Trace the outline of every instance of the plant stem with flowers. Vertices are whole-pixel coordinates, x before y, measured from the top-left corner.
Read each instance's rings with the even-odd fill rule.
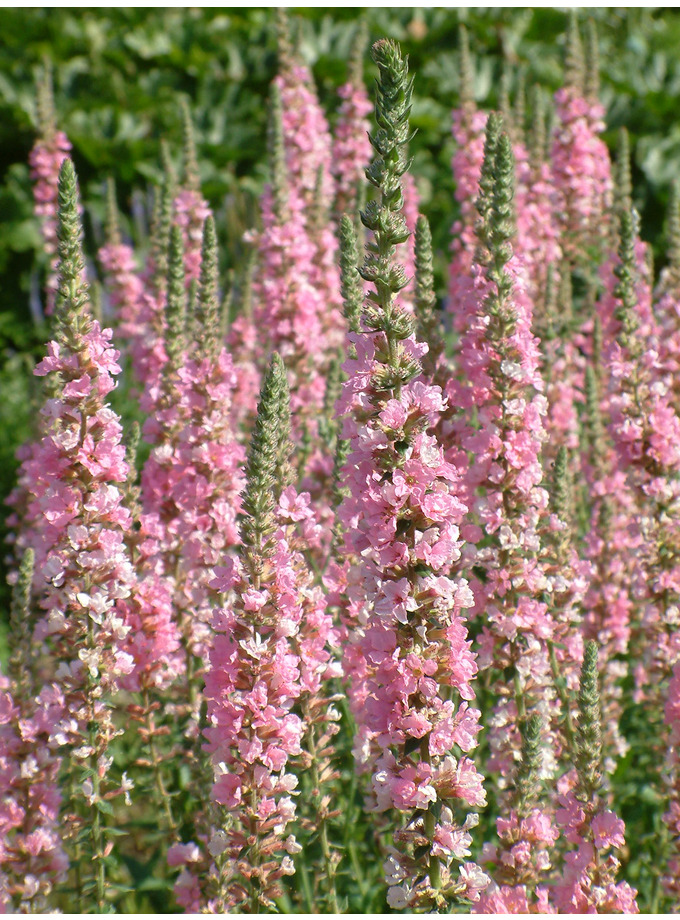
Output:
[[[380,194],[362,213],[362,222],[373,234],[360,274],[373,285],[362,315],[362,331],[349,335],[357,354],[345,363],[349,374],[339,408],[347,413],[342,434],[351,444],[342,480],[349,491],[339,509],[350,566],[350,618],[355,624],[346,652],[351,701],[358,728],[359,770],[371,774],[370,808],[390,815],[394,838],[386,864],[389,906],[441,910],[457,898],[476,899],[488,880],[474,863],[465,861],[471,840],[468,830],[478,822],[475,809],[485,803],[482,779],[466,754],[476,746],[479,712],[468,705],[475,698],[470,682],[477,670],[461,611],[472,601],[466,581],[457,575],[461,549],[458,527],[466,510],[455,494],[456,471],[444,461],[441,447],[428,431],[436,424],[445,406],[440,389],[421,379],[420,359],[427,349],[414,339],[415,319],[396,297],[409,282],[396,257],[396,247],[410,236],[403,215],[402,177],[406,170],[412,83],[397,44],[384,39],[372,46],[379,73],[376,119],[379,127],[370,138],[376,154],[366,174]]]

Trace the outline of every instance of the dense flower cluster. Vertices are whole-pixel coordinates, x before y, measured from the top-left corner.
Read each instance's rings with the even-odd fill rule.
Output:
[[[553,119],[541,90],[511,105],[509,72],[503,76],[497,112],[483,109],[466,31],[459,33],[460,95],[453,119],[455,193],[447,303],[437,309],[437,260],[409,154],[413,81],[397,44],[384,38],[371,49],[378,72],[374,126],[363,78],[364,31],[358,28],[336,118],[328,120],[284,11],[278,14],[279,72],[272,83],[268,124],[269,174],[259,204],[259,225],[245,235],[247,258],[222,290],[215,219],[203,195],[190,110],[185,104],[183,167],[178,179],[166,147],[147,240],[123,238],[113,184],[98,262],[107,330],[90,302],[75,174],[45,79],[40,87],[39,140],[30,157],[50,272],[51,338],[34,374],[44,380],[35,434],[21,450],[18,487],[11,497],[12,598],[8,666],[0,678],[0,911],[123,910],[131,903],[206,912],[391,910],[492,913],[636,913],[652,897],[656,908],[680,909],[680,390],[680,194],[670,205],[668,262],[657,282],[634,212],[626,135],[614,168],[604,142],[593,30],[584,59],[575,15],[567,37],[567,83],[555,94]],[[643,809],[632,798],[626,771],[646,771]],[[631,873],[623,814],[645,855]]]

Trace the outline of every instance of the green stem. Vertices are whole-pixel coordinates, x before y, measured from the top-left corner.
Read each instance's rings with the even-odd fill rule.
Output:
[[[92,858],[95,864],[95,875],[97,898],[96,912],[101,913],[105,912],[106,885],[101,815],[99,804],[101,796],[101,786],[98,765],[98,753],[99,743],[97,722],[92,711],[89,720],[89,738],[92,751],[89,760],[92,773],[93,795],[94,808],[92,812],[91,834],[92,844]],[[92,621],[88,614],[87,631],[87,645],[89,650],[96,648],[93,632]],[[87,694],[88,702],[92,700],[92,680],[88,669],[88,681]]]
[[[440,858],[430,853],[429,860],[429,877],[431,887],[437,892],[441,890],[442,884],[441,875]],[[436,820],[434,815],[429,808],[425,813],[424,826],[424,833],[431,847],[434,837]],[[429,739],[427,735],[422,741],[420,747],[421,762],[430,764],[429,743]]]
[[[176,837],[177,827],[170,806],[170,798],[164,784],[161,769],[161,763],[155,743],[154,737],[155,727],[153,715],[150,709],[150,700],[148,688],[144,687],[143,697],[149,743],[149,752],[154,774],[154,781],[167,824],[167,828],[173,837]]]
[[[556,688],[565,714],[564,725],[565,732],[569,748],[575,758],[577,750],[575,730],[571,714],[570,705],[570,699],[566,689],[565,683],[559,672],[559,665],[557,661],[554,645],[551,640],[547,642],[548,647],[550,664],[554,682]]]
[[[321,808],[322,794],[318,766],[314,725],[311,719],[307,701],[303,708],[305,720],[309,726],[307,737],[308,750],[312,760],[311,765],[312,793],[314,801],[316,814],[316,821],[324,864],[329,912],[337,914],[339,911],[338,907],[335,880],[335,863],[332,857],[328,833],[328,816]]]

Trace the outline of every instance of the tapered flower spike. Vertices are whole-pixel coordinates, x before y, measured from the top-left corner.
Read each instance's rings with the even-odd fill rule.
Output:
[[[362,87],[364,83],[364,62],[366,54],[366,47],[368,43],[368,24],[366,15],[362,15],[357,22],[355,33],[352,44],[348,66],[348,74],[349,80],[355,87]]]
[[[58,235],[59,277],[55,304],[54,325],[56,340],[67,345],[74,339],[80,337],[89,323],[87,285],[84,275],[85,269],[81,238],[81,226],[79,200],[76,176],[73,164],[70,159],[65,159],[59,177],[58,205],[59,209]]]
[[[207,203],[202,197],[200,183],[200,174],[197,159],[194,128],[189,105],[186,99],[182,99],[180,103],[182,112],[183,132],[183,175],[174,200],[174,220],[182,229],[184,245],[185,281],[187,290],[193,280],[198,281],[200,270],[202,231],[204,222],[211,212]]]
[[[474,91],[474,73],[473,64],[470,52],[468,31],[465,26],[461,24],[458,31],[459,47],[459,106],[462,107],[473,104],[475,100]]]
[[[142,332],[141,318],[144,310],[145,284],[143,276],[139,271],[133,248],[122,240],[119,215],[116,197],[116,188],[113,179],[109,177],[107,185],[106,232],[105,244],[98,250],[98,260],[102,269],[102,290],[106,295],[108,308],[114,317],[114,322],[119,337],[133,352]],[[101,321],[92,303],[93,313]],[[95,290],[91,288],[91,298]]]
[[[278,61],[279,71],[292,66],[294,58],[293,44],[291,38],[291,34],[290,21],[288,15],[288,11],[282,7],[278,7],[276,15],[276,36]]]
[[[171,230],[168,260],[168,280],[167,287],[165,348],[167,359],[163,372],[166,387],[170,386],[173,379],[185,360],[186,342],[187,299],[185,283],[183,238],[181,228],[174,223]]]
[[[284,480],[289,484],[290,442],[285,430],[290,424],[289,394],[285,367],[280,356],[276,352],[272,358],[262,386],[255,425],[246,461],[246,476],[247,486],[243,499],[243,519],[241,525],[244,564],[257,589],[266,561],[273,553],[275,548],[272,538],[276,525],[274,511]]]
[[[270,110],[267,135],[270,181],[272,193],[274,214],[281,225],[289,219],[289,200],[290,192],[288,182],[285,145],[283,131],[283,107],[280,87],[274,82],[271,87]]]
[[[352,221],[348,215],[343,215],[340,224],[340,252],[341,286],[343,301],[343,311],[350,332],[358,333],[360,329],[360,324],[364,298],[364,294],[358,267],[359,261],[355,227]]]
[[[430,325],[433,320],[433,313],[436,303],[436,297],[434,289],[434,278],[432,244],[432,237],[430,227],[426,217],[420,215],[416,224],[415,241],[416,274],[415,279],[415,302],[416,312],[421,324]],[[426,341],[427,337],[419,336]]]
[[[456,145],[451,164],[456,188],[455,197],[460,207],[460,219],[453,224],[451,248],[453,255],[449,270],[447,309],[452,315],[454,329],[460,339],[466,323],[465,311],[470,292],[472,263],[477,241],[475,230],[477,216],[475,206],[483,160],[486,114],[477,108],[474,99],[473,73],[469,55],[467,32],[462,24],[459,31],[460,71],[459,103],[453,114],[452,134]]]
[[[56,271],[58,262],[57,245],[58,177],[62,163],[71,152],[71,145],[65,134],[58,130],[53,96],[51,63],[47,58],[37,76],[36,95],[38,136],[29,156],[36,215],[40,221],[45,251],[50,260],[46,286],[46,315],[52,314],[57,283]]]
[[[586,366],[585,379],[586,414],[586,420],[589,446],[591,454],[591,462],[596,469],[598,477],[602,476],[604,472],[603,465],[606,451],[605,430],[601,409],[601,395],[596,370],[592,363]]]
[[[57,129],[56,115],[53,86],[53,65],[49,58],[45,57],[36,81],[36,103],[37,125],[41,135],[46,139],[51,138]]]
[[[479,195],[475,203],[479,218],[475,228],[479,241],[485,241],[488,230],[488,221],[491,210],[496,166],[496,156],[500,134],[502,129],[502,117],[497,113],[491,112],[487,118],[484,146],[484,156],[479,181]],[[482,254],[479,248],[475,254],[478,261]]]
[[[370,125],[368,117],[373,109],[363,80],[363,66],[368,35],[366,17],[361,17],[354,39],[348,67],[348,80],[337,90],[341,101],[333,134],[333,156],[332,169],[336,180],[335,213],[339,219],[344,213],[355,215],[363,206],[361,198],[365,188],[364,175],[371,158],[372,151],[368,136]]]
[[[618,249],[619,263],[614,270],[618,281],[614,290],[617,301],[615,318],[621,325],[619,340],[623,347],[630,350],[632,355],[639,355],[644,347],[644,343],[634,335],[639,327],[639,318],[636,310],[637,304],[636,282],[638,270],[635,247],[639,223],[637,212],[628,209],[620,212],[619,223],[619,245]]]
[[[294,521],[306,502],[289,487],[291,446],[286,371],[280,356],[274,353],[264,378],[253,437],[248,454],[241,520],[242,545],[239,559],[216,569],[215,589],[228,593],[226,606],[214,614],[215,638],[206,679],[209,725],[205,732],[216,773],[211,795],[221,814],[219,825],[210,838],[209,850],[215,861],[210,874],[215,892],[206,905],[210,913],[241,906],[253,912],[274,907],[273,899],[281,894],[279,879],[296,871],[291,856],[302,848],[286,830],[297,814],[292,794],[298,782],[292,771],[301,756],[313,774],[319,764],[312,748],[302,749],[304,734],[321,723],[314,707],[320,678],[328,661],[319,655],[306,616],[313,615],[319,628],[330,629],[330,619],[322,614],[323,594],[312,588],[300,555],[291,546]],[[304,720],[291,711],[294,704],[307,716]],[[316,736],[316,743],[326,745],[322,733]]]
[[[444,341],[440,331],[440,322],[436,304],[436,296],[434,288],[434,274],[431,230],[426,217],[419,215],[415,231],[415,277],[414,308],[417,324],[417,339],[428,344],[428,351],[423,360],[423,371],[427,377],[441,384],[443,380],[436,379],[437,368],[444,353]],[[449,373],[442,368],[443,373]]]
[[[497,846],[485,845],[485,855],[493,867],[495,881],[482,895],[474,910],[477,914],[518,913],[552,913],[555,909],[549,909],[549,889],[537,884],[550,864],[551,853],[559,835],[552,825],[551,815],[540,807],[543,766],[543,719],[535,713],[520,722],[521,746],[520,759],[514,772],[509,809],[497,819],[499,842]]]
[[[118,209],[116,197],[116,187],[114,178],[108,176],[106,186],[106,238],[109,245],[119,246],[121,243],[120,225]]]
[[[200,177],[197,157],[195,133],[191,110],[186,99],[182,98],[180,104],[182,117],[183,137],[183,186],[192,191],[200,192]]]
[[[173,209],[173,204],[176,188],[174,178],[165,170],[162,186],[156,189],[154,215],[151,231],[150,264],[152,277],[152,286],[156,295],[164,293],[167,287],[168,267],[168,255],[172,225]]]
[[[126,483],[128,500],[127,505],[130,509],[134,520],[137,520],[139,516],[139,500],[138,471],[137,467],[139,446],[141,438],[141,427],[139,422],[135,420],[130,426],[124,441],[129,471]]]
[[[558,542],[558,557],[566,561],[571,544],[574,521],[573,493],[568,449],[563,445],[558,448],[554,463],[550,495],[551,500],[550,505],[552,511],[564,525],[564,529],[559,531]]]
[[[488,215],[488,224],[484,227],[486,242],[490,257],[486,276],[495,285],[496,293],[490,295],[489,304],[493,322],[498,323],[500,335],[512,335],[515,325],[514,311],[507,312],[506,305],[512,290],[512,280],[505,267],[512,256],[512,246],[510,242],[515,234],[514,207],[514,195],[515,183],[514,160],[511,141],[507,134],[501,133],[498,139],[496,151],[493,161],[494,179]]]
[[[220,328],[218,295],[219,281],[219,274],[217,240],[214,218],[210,215],[204,224],[200,275],[196,308],[194,316],[194,338],[200,345],[201,354],[214,358],[220,346]]]
[[[585,71],[584,94],[586,99],[591,103],[599,101],[600,82],[599,61],[599,40],[596,21],[589,17],[586,26]]]
[[[614,208],[616,213],[630,212],[632,207],[631,151],[628,132],[625,128],[621,128],[618,135],[617,150],[614,173]]]
[[[80,899],[85,891],[93,892],[98,911],[104,909],[109,889],[110,846],[105,836],[102,814],[108,809],[103,803],[131,788],[125,781],[116,789],[112,776],[111,741],[119,732],[112,718],[113,700],[133,662],[123,647],[128,630],[122,605],[135,580],[124,538],[131,523],[118,485],[128,478],[119,419],[105,402],[119,370],[116,353],[110,344],[111,330],[102,331],[88,310],[87,288],[83,278],[77,184],[72,163],[67,160],[62,167],[59,190],[60,214],[58,231],[60,260],[56,340],[49,343],[47,355],[34,371],[38,376],[51,375],[57,384],[42,414],[50,421],[35,456],[34,504],[43,508],[71,506],[74,510],[70,515],[45,515],[43,539],[35,543],[37,588],[45,612],[36,625],[33,641],[46,644],[55,667],[54,679],[62,695],[61,712],[50,725],[51,745],[68,751],[69,796],[64,827],[77,868]]]
[[[576,10],[571,10],[569,18],[566,55],[566,71],[564,84],[555,95],[555,124],[552,132],[551,159],[553,188],[562,250],[572,268],[578,265],[591,280],[595,274],[594,270],[604,260],[608,238],[602,231],[612,200],[611,164],[607,148],[600,136],[604,128],[604,109],[596,98],[585,98],[583,60]]]
[[[539,364],[538,342],[532,333],[533,305],[524,283],[526,263],[519,245],[514,253],[514,161],[511,140],[490,117],[479,202],[478,245],[467,309],[467,321],[459,346],[460,377],[448,381],[446,392],[451,405],[460,407],[447,453],[464,472],[465,498],[474,509],[470,536],[477,542],[485,531],[493,539],[488,547],[480,548],[481,581],[475,583],[476,610],[482,624],[480,667],[493,670],[492,685],[497,703],[489,732],[491,750],[488,765],[502,774],[498,790],[503,802],[519,741],[518,720],[534,708],[544,716],[551,760],[546,759],[546,770],[554,769],[557,718],[548,648],[555,627],[540,584],[545,575],[542,563],[541,533],[545,530],[547,494],[541,486],[543,474],[540,455],[546,436],[543,420],[547,407]],[[524,608],[528,616],[517,614]]]
[[[537,803],[540,793],[542,761],[542,742],[543,724],[540,715],[534,714],[523,720],[520,726],[522,741],[521,759],[516,771],[514,796],[518,815],[521,819],[526,817]]]
[[[598,665],[598,652],[597,643],[592,640],[586,644],[581,672],[578,700],[579,717],[577,731],[577,757],[576,764],[579,780],[578,790],[584,801],[588,801],[599,791],[602,779],[601,770],[602,747]]]
[[[511,75],[509,63],[505,59],[502,64],[501,75],[497,108],[501,115],[505,129],[511,134],[514,126],[512,116],[512,109],[510,101],[510,93]]]
[[[166,183],[174,189],[178,186],[179,178],[173,157],[173,152],[171,146],[164,137],[160,142],[160,151],[161,169],[164,183]]]
[[[625,847],[624,824],[613,811],[606,809],[602,786],[602,741],[597,642],[589,641],[585,648],[578,697],[579,718],[576,733],[575,775],[565,777],[567,791],[559,796],[560,808],[557,813],[557,822],[562,827],[566,840],[579,848],[567,854],[562,878],[554,889],[555,904],[560,912],[607,913],[637,913],[636,892],[625,882],[615,882],[620,862],[610,850]]]
[[[573,8],[568,15],[568,21],[565,50],[565,85],[576,90],[579,94],[583,95],[585,76],[585,64],[577,11]]]
[[[351,587],[346,606],[347,645],[345,655],[351,705],[359,729],[355,750],[359,772],[371,774],[370,808],[396,817],[399,823],[385,868],[390,907],[440,908],[459,897],[475,901],[488,880],[475,864],[463,861],[469,854],[470,833],[484,798],[482,782],[467,754],[475,745],[479,713],[467,704],[474,696],[469,682],[476,670],[462,612],[472,598],[458,566],[462,544],[458,535],[464,507],[457,497],[455,470],[445,461],[434,431],[446,407],[439,388],[421,378],[421,359],[427,348],[414,339],[415,319],[398,298],[407,281],[396,248],[410,235],[403,216],[402,178],[407,168],[412,81],[397,43],[382,39],[371,50],[379,71],[376,106],[377,129],[371,137],[375,155],[366,175],[378,194],[362,212],[362,222],[373,234],[360,272],[373,288],[367,296],[361,332],[349,335],[358,353],[345,364],[349,375],[339,407],[346,412],[342,435],[351,441],[342,484],[347,490],[338,512],[344,535]],[[409,692],[430,674],[432,692],[425,698]],[[453,807],[457,796],[467,816]],[[410,488],[406,476],[420,487]]]

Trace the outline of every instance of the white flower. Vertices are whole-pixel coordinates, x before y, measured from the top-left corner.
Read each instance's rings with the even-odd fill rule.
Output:
[[[394,909],[403,909],[409,905],[411,891],[408,885],[404,884],[405,885],[389,887],[387,895],[387,902],[390,907]]]
[[[78,653],[78,658],[87,666],[90,676],[94,678],[98,676],[99,672],[98,668],[100,659],[99,651],[95,649],[80,649]]]
[[[228,839],[227,834],[222,830],[220,829],[215,831],[212,835],[208,845],[208,849],[211,855],[215,858],[226,850],[228,843]]]
[[[88,805],[91,806],[93,805],[95,800],[94,789],[92,779],[89,777],[83,781],[82,790]]]
[[[293,855],[302,851],[302,846],[296,841],[295,835],[291,834],[287,838],[284,844],[285,849],[289,854]]]
[[[519,363],[510,361],[506,359],[501,362],[501,372],[512,379],[519,380],[521,379],[523,374],[521,365]]]
[[[131,805],[131,799],[129,793],[134,787],[134,781],[128,777],[126,772],[123,772],[121,782],[121,790],[123,791],[126,805],[129,806]]]

